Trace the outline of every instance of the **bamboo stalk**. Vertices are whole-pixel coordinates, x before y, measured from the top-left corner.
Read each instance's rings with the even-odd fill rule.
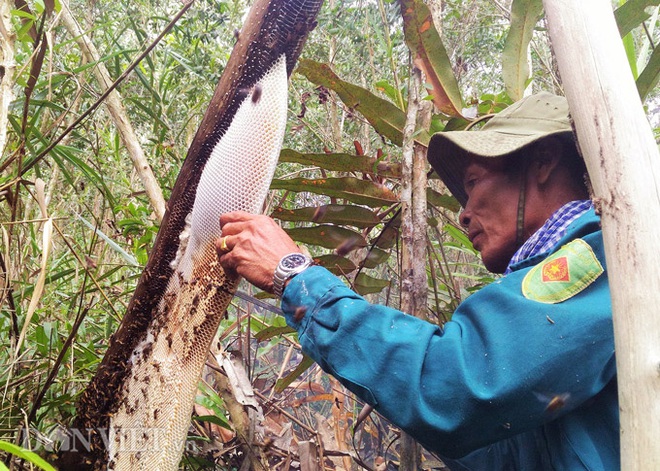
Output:
[[[13,90],[14,80],[14,73],[16,66],[14,58],[14,47],[15,35],[11,23],[11,11],[14,7],[12,2],[8,0],[3,0],[0,4],[0,65],[2,72],[0,79],[0,156],[4,153],[7,135],[7,130],[10,128],[8,118],[9,106],[14,98]]]

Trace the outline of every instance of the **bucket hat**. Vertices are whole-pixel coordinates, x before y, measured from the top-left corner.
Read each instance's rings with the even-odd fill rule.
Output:
[[[456,131],[440,132],[433,135],[429,144],[427,156],[429,163],[464,208],[467,201],[467,195],[463,187],[463,173],[470,157],[492,158],[508,156],[540,140],[553,136],[567,139],[573,136],[567,100],[563,97],[546,92],[542,92],[527,97],[513,104],[493,117],[481,129],[472,131]]]

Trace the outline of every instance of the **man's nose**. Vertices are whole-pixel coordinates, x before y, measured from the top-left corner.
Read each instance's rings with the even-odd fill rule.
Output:
[[[461,226],[467,229],[470,223],[471,219],[471,214],[467,207],[460,213],[459,218],[459,222]]]

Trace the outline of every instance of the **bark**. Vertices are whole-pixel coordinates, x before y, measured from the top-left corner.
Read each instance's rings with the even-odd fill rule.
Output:
[[[409,95],[407,122],[404,131],[404,137],[402,171],[402,190],[401,194],[402,212],[402,241],[401,254],[402,272],[401,307],[403,311],[425,319],[427,290],[426,262],[426,236],[427,232],[426,211],[426,169],[425,148],[414,142],[413,136],[416,128],[423,127],[419,124],[423,119],[422,114],[430,115],[428,108],[420,105],[419,90],[421,86],[421,74],[418,69],[414,69]]]
[[[657,319],[660,302],[660,278],[658,274],[660,234],[657,230],[657,222],[660,218],[660,155],[644,113],[608,0],[544,0],[550,33],[578,137],[592,181],[597,209],[601,212],[606,257],[611,289],[620,405],[622,470],[660,470],[660,400],[660,324]]]
[[[146,157],[124,107],[120,93],[114,90],[106,98],[106,105],[114,123],[120,134],[123,143],[129,154],[137,173],[140,178],[157,218],[161,221],[165,213],[166,206],[161,188]],[[79,46],[86,61],[96,64],[93,70],[100,87],[104,93],[113,82],[105,65],[100,60],[100,56],[94,45],[76,21],[66,3],[62,5],[61,17],[64,25]]]

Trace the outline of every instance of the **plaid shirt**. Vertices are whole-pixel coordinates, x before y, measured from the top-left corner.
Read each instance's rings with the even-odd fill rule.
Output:
[[[532,256],[539,255],[552,249],[564,235],[569,225],[587,211],[593,207],[591,200],[576,200],[566,204],[559,209],[546,221],[544,225],[533,234],[517,251],[513,256],[504,274],[511,273],[511,266]]]

